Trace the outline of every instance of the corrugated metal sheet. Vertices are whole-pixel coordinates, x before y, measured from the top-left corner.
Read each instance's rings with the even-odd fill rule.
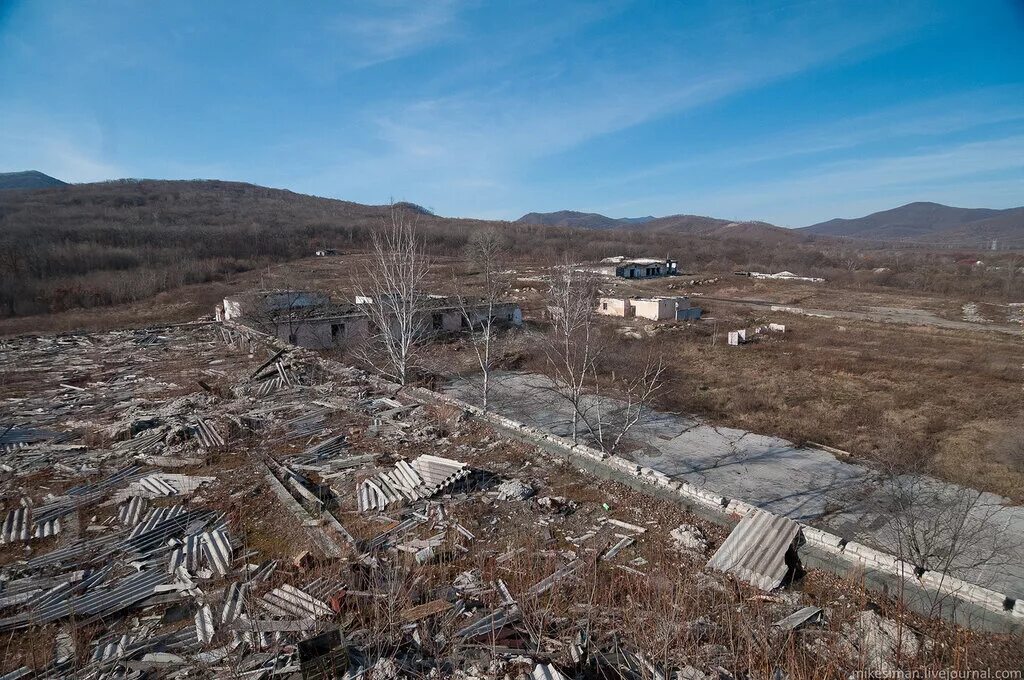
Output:
[[[51,519],[63,516],[77,509],[91,504],[101,499],[113,488],[137,479],[144,475],[141,468],[137,466],[129,466],[114,473],[103,480],[92,484],[81,485],[67,490],[63,496],[43,505],[38,506],[34,511],[34,521],[39,522],[45,522]]]
[[[252,573],[249,578],[248,581],[255,583],[266,581],[275,571],[278,563],[277,560],[268,560],[259,565]]]
[[[232,558],[232,548],[226,532],[221,530],[216,530],[202,534],[203,547],[207,561],[213,570],[221,576],[227,575],[230,570]]]
[[[134,638],[126,633],[124,634],[109,636],[97,642],[94,649],[92,657],[92,661],[101,661],[119,658],[124,656],[126,648],[134,641]]]
[[[178,489],[165,481],[156,475],[150,475],[139,480],[140,487],[145,490],[156,496],[171,496],[178,494]]]
[[[212,448],[225,445],[225,441],[213,425],[208,421],[201,418],[197,419],[195,427],[196,433],[202,445],[207,448]]]
[[[758,509],[744,517],[709,561],[707,566],[712,569],[730,574],[763,590],[771,590],[781,585],[788,571],[785,559],[786,552],[800,533],[800,525],[789,519]]]
[[[227,591],[221,615],[221,624],[226,625],[236,620],[243,613],[244,605],[244,599],[248,589],[244,583],[235,582],[230,585]]]
[[[567,678],[551,664],[538,664],[534,669],[531,676],[534,680],[567,680]]]
[[[152,530],[163,522],[185,512],[185,508],[179,504],[175,506],[154,508],[145,515],[141,523],[136,525],[127,537],[132,538],[144,534]]]
[[[0,447],[18,444],[29,444],[49,440],[60,437],[62,433],[54,431],[32,428],[7,426],[5,427],[0,426]]]
[[[472,623],[455,633],[455,638],[471,638],[483,635],[490,635],[498,631],[506,625],[519,619],[520,612],[517,606],[501,607],[495,610],[490,614]]]
[[[196,635],[199,641],[204,644],[208,644],[212,640],[214,633],[214,627],[212,609],[208,604],[203,604],[196,613],[195,618]]]
[[[300,458],[294,459],[299,462],[309,463],[335,457],[345,450],[346,436],[342,434],[330,438],[305,450]]]
[[[61,521],[58,517],[44,522],[36,522],[34,525],[33,538],[46,538],[54,536],[62,531],[62,526]]]

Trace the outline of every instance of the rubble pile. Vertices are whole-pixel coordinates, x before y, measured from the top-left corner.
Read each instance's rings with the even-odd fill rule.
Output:
[[[329,364],[306,350],[278,347],[229,327],[189,325],[152,331],[13,339],[0,344],[0,484],[3,524],[0,546],[0,631],[5,677],[483,678],[718,678],[805,667],[846,671],[870,662],[902,669],[925,646],[902,624],[894,651],[889,618],[871,619],[833,583],[814,583],[813,596],[790,592],[760,593],[734,578],[705,569],[708,554],[727,532],[680,508],[615,483],[599,482],[522,442],[508,440],[466,415],[408,400],[397,388],[357,370]],[[763,656],[786,641],[792,651],[789,657]]]

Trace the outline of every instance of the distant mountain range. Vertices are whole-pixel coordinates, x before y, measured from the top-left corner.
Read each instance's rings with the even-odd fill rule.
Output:
[[[909,242],[960,247],[987,248],[994,240],[1000,248],[1024,248],[1024,207],[999,210],[982,208],[973,209],[952,207],[930,202],[918,202],[854,219],[836,219],[797,229],[785,229],[763,222],[737,222],[716,218],[692,215],[674,215],[665,217],[611,218],[600,214],[569,211],[542,213],[529,213],[518,219],[518,223],[603,230],[608,229],[629,229],[749,239],[765,239],[773,241],[803,241],[813,236],[846,238],[884,242]]]
[[[999,210],[982,208],[958,208],[930,202],[917,202],[853,219],[834,219],[799,229],[804,233],[879,241],[907,241],[933,244],[982,246],[993,240],[1005,247],[1024,247],[1024,207]]]
[[[611,218],[600,214],[571,211],[558,211],[546,213],[529,213],[518,219],[516,223],[601,230],[616,229],[628,229],[647,232],[663,232],[732,238],[800,241],[808,236],[763,222],[738,222],[710,217],[684,214],[661,217]]]
[[[9,189],[39,189],[66,185],[67,183],[38,171],[31,170],[27,171],[4,173],[0,173],[0,190]]]
[[[817,237],[854,239],[879,242],[908,242],[956,247],[987,248],[994,240],[999,248],[1024,248],[1024,207],[1004,209],[961,208],[928,202],[917,202],[854,219],[834,219],[798,229],[785,229],[760,221],[734,221],[712,217],[684,214],[657,217],[653,216],[614,218],[599,214],[565,210],[545,213],[531,212],[514,221],[519,224],[597,230],[629,230],[647,233],[665,233],[760,241],[776,244],[807,242]],[[67,183],[38,171],[0,173],[0,190],[26,190],[71,187]],[[345,212],[374,213],[381,208],[340,201],[335,204],[347,206]],[[403,203],[403,207],[426,216],[434,217],[430,211],[415,204]],[[237,186],[210,180],[208,186]],[[282,192],[298,198],[303,195]]]
[[[564,210],[555,212],[543,213],[531,212],[516,220],[516,223],[575,228],[600,229],[615,229],[639,225],[657,219],[652,216],[633,218],[612,218],[599,214]]]

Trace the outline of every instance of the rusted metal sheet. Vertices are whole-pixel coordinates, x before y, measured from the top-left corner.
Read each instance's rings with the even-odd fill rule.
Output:
[[[709,568],[734,575],[741,580],[766,591],[779,587],[790,569],[786,562],[786,553],[800,535],[800,525],[789,519],[758,509],[746,515],[733,530],[707,564]]]

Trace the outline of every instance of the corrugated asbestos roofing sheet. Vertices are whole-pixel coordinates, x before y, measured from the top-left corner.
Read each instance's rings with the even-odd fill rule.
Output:
[[[90,592],[80,596],[64,600],[49,602],[19,615],[0,620],[0,631],[32,625],[41,625],[70,615],[86,617],[96,614],[108,614],[118,611],[152,595],[156,586],[165,583],[169,577],[159,570],[150,570],[137,573],[123,579],[107,589]]]
[[[427,498],[469,475],[470,470],[464,463],[455,460],[424,454],[415,459],[410,463],[400,460],[392,470],[383,471],[371,478],[365,479],[357,485],[357,504],[361,511],[385,509],[388,505]]]
[[[788,571],[785,559],[786,552],[800,531],[799,524],[789,519],[758,509],[751,512],[743,518],[708,562],[708,568],[728,573],[763,590],[771,590],[781,585]]]

